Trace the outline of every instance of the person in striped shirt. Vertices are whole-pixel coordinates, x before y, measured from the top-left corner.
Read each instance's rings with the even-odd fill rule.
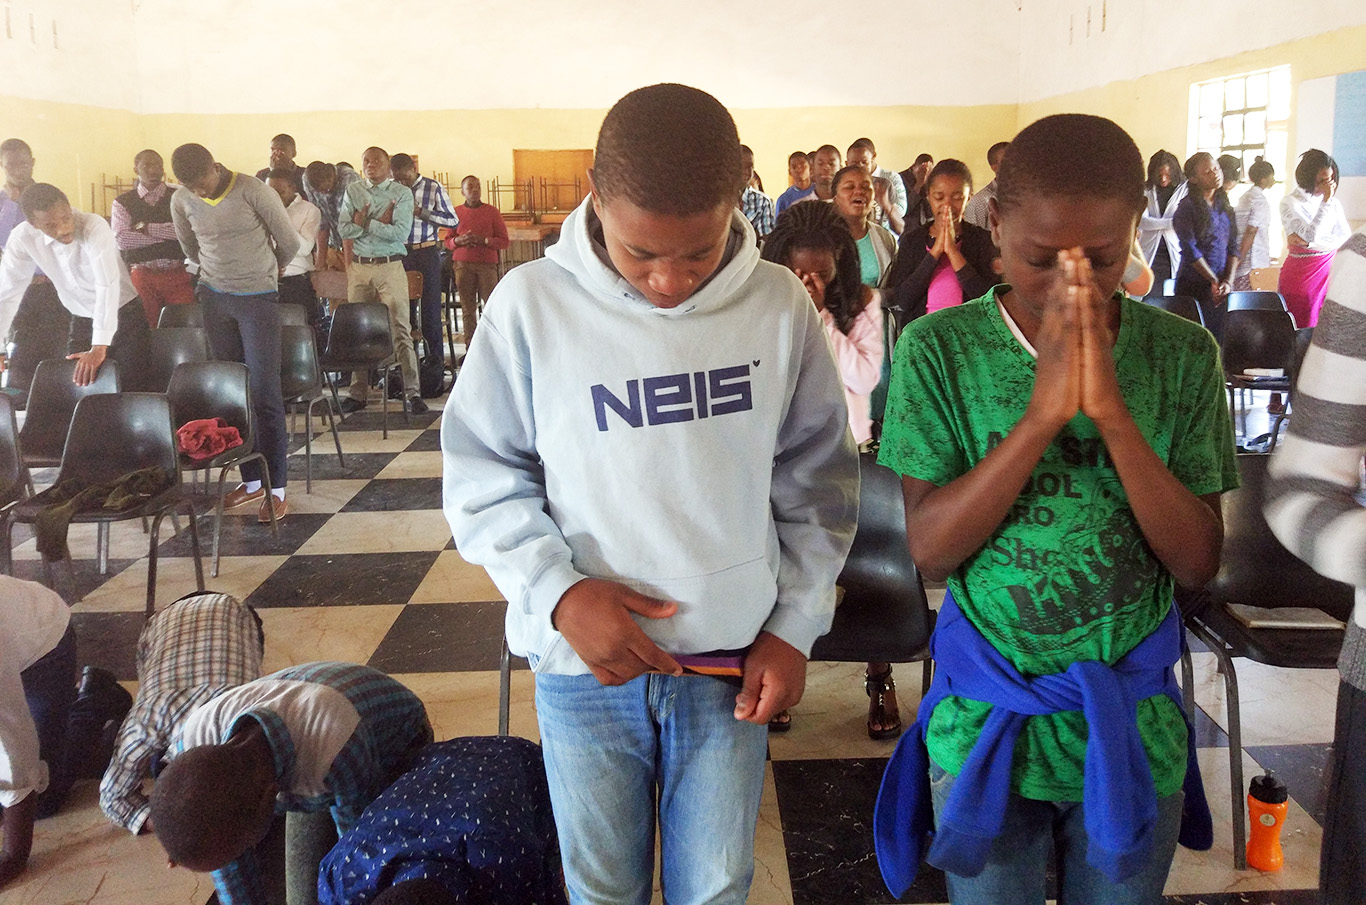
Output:
[[[400,153],[393,156],[391,166],[394,179],[412,190],[414,197],[414,215],[403,262],[405,271],[419,271],[423,280],[420,315],[421,330],[425,346],[424,359],[440,358],[442,347],[442,278],[441,243],[438,236],[438,227],[454,229],[459,223],[446,189],[438,181],[419,175],[416,162],[410,155]]]
[[[267,905],[280,900],[279,814],[330,812],[338,835],[353,827],[365,807],[410,765],[417,752],[434,738],[423,704],[410,690],[381,672],[355,664],[322,662],[290,667],[226,692],[192,712],[172,743],[172,760],[159,777],[151,797],[150,820],[171,864],[212,873],[220,905]],[[323,843],[310,821],[298,821],[309,826],[299,835],[292,826],[284,882],[292,891],[316,890],[319,861],[337,837]],[[308,852],[300,855],[293,847],[297,839]]]
[[[1321,895],[1324,903],[1358,903],[1366,900],[1366,773],[1366,509],[1360,501],[1362,460],[1366,450],[1366,230],[1365,226],[1350,237],[1335,259],[1325,302],[1295,388],[1289,432],[1270,464],[1271,483],[1266,504],[1268,524],[1283,544],[1321,574],[1357,587],[1354,617],[1349,621],[1339,662],[1340,677],[1335,740],[1321,859]]]

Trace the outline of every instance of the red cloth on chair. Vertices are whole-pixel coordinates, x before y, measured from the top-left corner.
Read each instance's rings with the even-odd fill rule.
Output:
[[[193,420],[180,427],[177,432],[179,450],[190,458],[196,460],[211,459],[227,450],[241,445],[243,441],[237,428],[229,425],[221,418]]]

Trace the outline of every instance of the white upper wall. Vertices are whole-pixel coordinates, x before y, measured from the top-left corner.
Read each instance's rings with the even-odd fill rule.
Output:
[[[709,90],[733,108],[1010,104],[1029,101],[1234,54],[1366,21],[1363,0],[1207,0],[1200,5],[1202,27],[1194,28],[1189,0],[868,0],[851,7],[815,0],[738,3],[733,0],[584,0],[509,0],[480,4],[433,2],[404,20],[397,13],[417,4],[377,5],[370,0],[28,0],[1,0],[0,93],[17,97],[95,105],[144,113],[261,113],[305,111],[542,108],[604,108],[634,87],[659,81],[682,81]]]
[[[1019,61],[1018,102],[1028,102],[1225,57],[1323,33],[1338,28],[1366,24],[1366,2],[1359,0],[1202,0],[1198,4],[1189,0],[1024,0],[1019,23]]]

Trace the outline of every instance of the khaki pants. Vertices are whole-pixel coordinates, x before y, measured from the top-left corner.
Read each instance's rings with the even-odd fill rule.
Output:
[[[407,276],[401,261],[393,261],[383,264],[361,264],[353,261],[348,270],[348,302],[382,302],[389,310],[391,331],[404,383],[405,394],[410,397],[418,395],[420,386],[416,359],[412,340]],[[358,402],[366,402],[369,390],[368,374],[355,372],[348,394]]]
[[[456,287],[461,308],[462,328],[465,344],[468,350],[477,323],[478,311],[478,304],[487,300],[498,280],[498,264],[491,263],[456,262],[454,268]]]

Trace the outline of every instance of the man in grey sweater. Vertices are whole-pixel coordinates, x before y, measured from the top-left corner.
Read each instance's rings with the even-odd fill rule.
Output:
[[[259,522],[269,523],[271,501],[266,498],[263,478],[269,478],[276,519],[286,514],[287,438],[281,380],[281,324],[278,303],[278,275],[297,253],[299,241],[278,194],[253,177],[227,170],[200,144],[184,144],[172,154],[172,169],[182,185],[172,198],[172,216],[176,233],[188,259],[200,266],[196,297],[203,307],[210,346],[215,359],[245,362],[249,370],[256,427],[255,448],[265,456],[269,474],[263,477],[258,461],[242,465],[243,484],[227,495],[224,509],[237,509],[260,501]]]
[[[1363,227],[1348,240],[1335,259],[1328,293],[1296,386],[1289,432],[1271,464],[1272,483],[1265,508],[1270,526],[1287,548],[1325,575],[1357,587],[1355,616],[1348,623],[1339,666],[1341,678],[1321,864],[1322,901],[1331,905],[1366,902],[1366,509],[1359,500],[1363,456],[1366,452],[1366,231]]]

